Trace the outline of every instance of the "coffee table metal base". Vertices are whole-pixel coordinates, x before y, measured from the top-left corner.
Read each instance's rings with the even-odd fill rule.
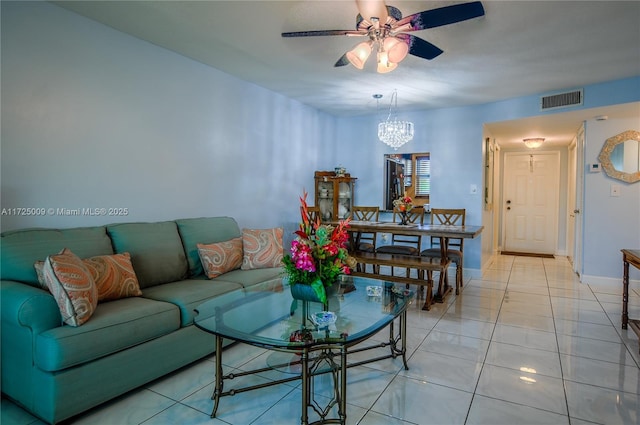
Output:
[[[214,404],[211,417],[215,417],[219,406],[221,397],[230,396],[249,391],[263,388],[297,380],[301,380],[302,392],[302,406],[301,425],[330,424],[346,424],[347,368],[362,365],[386,359],[401,357],[405,370],[409,370],[406,357],[406,310],[398,316],[400,326],[397,333],[393,321],[389,325],[389,342],[349,350],[350,347],[367,339],[353,342],[350,346],[343,344],[329,344],[300,349],[294,352],[299,355],[300,373],[289,377],[260,384],[238,388],[224,390],[224,381],[232,380],[239,377],[291,366],[292,362],[241,372],[223,375],[222,362],[222,355],[223,337],[216,335],[215,377],[215,385],[212,397]],[[332,375],[334,394],[331,400],[325,405],[319,404],[313,397],[312,385],[314,377],[328,373]],[[347,362],[348,355],[352,353],[388,347],[391,353],[373,358],[351,363]],[[319,421],[309,423],[309,407],[320,417]],[[338,418],[328,418],[332,408],[338,405]],[[280,351],[294,353],[293,350],[284,350]]]

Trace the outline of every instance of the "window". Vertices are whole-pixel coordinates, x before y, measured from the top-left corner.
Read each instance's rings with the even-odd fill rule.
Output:
[[[430,159],[429,154],[414,154],[412,162],[415,161],[416,167],[415,179],[416,183],[415,188],[415,197],[429,197],[430,193]]]
[[[385,209],[389,210],[393,209],[393,200],[403,195],[412,196],[415,205],[420,205],[429,204],[429,199],[431,186],[430,177],[430,153],[411,153],[407,154],[385,154],[385,179],[386,185],[385,190]]]

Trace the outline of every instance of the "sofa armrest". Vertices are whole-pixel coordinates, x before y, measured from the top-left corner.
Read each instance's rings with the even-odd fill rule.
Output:
[[[30,328],[33,334],[36,335],[46,330],[62,326],[62,320],[58,306],[55,300],[51,294],[43,290],[21,283],[13,281],[0,281],[0,310],[3,329],[7,325]]]

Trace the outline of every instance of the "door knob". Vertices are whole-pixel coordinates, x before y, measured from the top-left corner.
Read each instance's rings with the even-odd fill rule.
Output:
[[[509,204],[512,202],[509,200],[507,200],[506,203]]]
[[[505,209],[509,210],[512,208],[508,207]]]

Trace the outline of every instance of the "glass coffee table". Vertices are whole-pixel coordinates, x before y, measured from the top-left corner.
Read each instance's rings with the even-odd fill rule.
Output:
[[[406,312],[414,297],[414,292],[382,280],[346,276],[342,276],[340,281],[334,285],[328,298],[329,314],[321,314],[322,304],[302,301],[294,302],[285,278],[269,281],[246,289],[233,291],[217,297],[198,306],[194,325],[214,335],[216,340],[214,404],[211,417],[215,417],[221,398],[227,396],[296,380],[301,380],[302,400],[301,425],[308,425],[310,407],[322,418],[315,423],[346,423],[347,368],[390,358],[402,357],[404,368],[408,369],[406,354]],[[273,350],[264,368],[224,375],[222,369],[223,343],[225,339]],[[225,381],[274,369],[282,372],[282,378],[258,385],[229,389],[224,388]],[[320,403],[314,398],[312,387],[314,376],[332,374],[334,394],[328,403]],[[388,341],[357,347],[356,345],[370,338],[384,328],[389,328]],[[368,351],[372,355],[363,360],[349,362],[349,354]],[[338,405],[338,418],[328,417],[334,405]],[[329,323],[323,323],[321,319],[329,319]]]

